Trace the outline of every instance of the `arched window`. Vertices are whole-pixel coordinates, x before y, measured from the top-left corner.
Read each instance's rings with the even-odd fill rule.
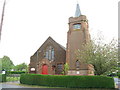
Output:
[[[54,48],[51,46],[50,46],[46,48],[45,57],[46,58],[49,60],[54,60]]]
[[[80,63],[77,59],[76,64],[76,68],[79,69],[80,67]]]

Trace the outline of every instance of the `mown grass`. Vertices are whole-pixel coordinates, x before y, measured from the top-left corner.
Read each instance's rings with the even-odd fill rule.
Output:
[[[19,81],[20,79],[20,77],[6,77],[6,80],[7,82],[12,81]]]
[[[111,89],[99,88],[72,88],[59,87],[50,87],[44,86],[32,85],[20,84],[18,84],[18,85],[26,87],[35,88],[58,88],[59,89],[60,88],[60,90],[117,90],[115,89]]]

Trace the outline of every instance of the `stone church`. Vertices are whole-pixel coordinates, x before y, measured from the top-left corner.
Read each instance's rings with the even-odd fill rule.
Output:
[[[89,64],[81,63],[79,59],[78,61],[75,52],[76,51],[79,49],[80,50],[82,49],[82,45],[90,41],[90,36],[88,28],[88,21],[86,16],[81,14],[80,7],[79,9],[79,4],[77,4],[76,9],[75,16],[69,18],[69,24],[68,22],[69,28],[69,29],[67,33],[67,44],[66,48],[55,41],[55,40],[50,37],[48,37],[48,38],[34,54],[30,57],[29,72],[29,73],[44,74],[48,74],[53,75],[58,74],[62,74],[64,68],[64,64],[67,63],[68,63],[69,67],[68,75],[94,75],[94,69],[93,65]]]

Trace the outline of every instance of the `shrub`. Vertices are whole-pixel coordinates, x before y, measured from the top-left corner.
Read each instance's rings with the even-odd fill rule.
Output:
[[[112,77],[117,76],[117,73],[111,73],[106,76],[111,76]]]
[[[6,82],[6,75],[4,74],[0,74],[0,82]]]
[[[20,78],[20,83],[25,84],[36,85],[45,86],[56,87],[60,87],[75,88],[114,88],[114,81],[112,77],[102,76],[66,76],[60,75],[62,76],[58,75],[47,75],[31,74],[22,74]]]
[[[6,71],[6,74],[20,74],[27,73],[25,71]]]
[[[117,74],[120,79],[120,72],[117,73],[119,74]]]

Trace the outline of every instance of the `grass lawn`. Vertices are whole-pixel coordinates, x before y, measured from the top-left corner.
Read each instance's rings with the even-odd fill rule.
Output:
[[[18,85],[26,87],[39,88],[64,88],[62,87],[50,87],[44,86],[32,85],[22,84],[18,84]]]
[[[19,81],[20,79],[20,77],[7,77],[6,80],[7,82],[12,81]]]
[[[113,76],[116,78],[118,78],[118,76]]]
[[[100,88],[71,88],[59,87],[50,87],[44,86],[32,85],[20,84],[18,84],[18,85],[26,87],[37,88],[59,88],[57,89],[61,88],[61,90],[116,90],[114,89],[106,89],[102,88],[104,89]]]

